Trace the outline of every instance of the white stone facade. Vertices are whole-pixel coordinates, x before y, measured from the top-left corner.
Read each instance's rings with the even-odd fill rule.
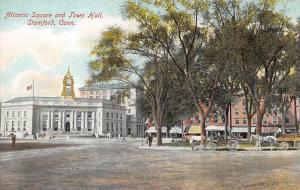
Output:
[[[143,129],[146,118],[142,116],[139,107],[137,103],[137,97],[143,94],[136,89],[128,86],[128,84],[117,81],[109,81],[107,82],[101,82],[95,83],[89,86],[86,86],[79,88],[80,96],[81,98],[85,98],[102,99],[111,100],[112,95],[121,94],[125,89],[128,93],[128,96],[123,99],[119,104],[126,107],[126,114],[127,120],[126,118],[127,124],[126,122],[127,130],[127,135],[140,137],[143,133]]]
[[[60,97],[35,97],[34,99],[31,97],[19,97],[3,103],[1,107],[1,120],[0,133],[4,136],[14,132],[22,136],[46,133],[61,133],[97,135],[104,135],[108,133],[114,136],[122,136],[127,134],[126,123],[126,107],[118,105],[106,100],[77,98],[73,99],[64,99]]]

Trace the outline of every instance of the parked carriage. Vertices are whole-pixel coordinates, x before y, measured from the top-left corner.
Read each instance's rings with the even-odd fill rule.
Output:
[[[251,140],[254,139],[255,141],[256,148],[259,150],[262,150],[262,143],[268,143],[270,146],[271,150],[273,150],[273,148],[278,148],[281,150],[288,150],[290,147],[293,148],[300,150],[300,135],[299,133],[297,134],[281,134],[273,136],[268,136],[264,137],[257,135],[251,135]],[[278,137],[275,137],[276,136]]]
[[[298,150],[300,150],[300,133],[296,134],[283,134],[279,135],[276,139],[277,146],[278,146],[280,150],[287,150],[291,147],[296,148]]]
[[[239,144],[238,139],[232,139],[234,138],[226,139],[222,136],[211,136],[213,137],[209,137],[204,146],[200,145],[200,142],[194,141],[192,143],[192,150],[205,149],[205,150],[214,151],[219,148],[225,148],[231,151],[235,151],[239,149],[240,145]]]

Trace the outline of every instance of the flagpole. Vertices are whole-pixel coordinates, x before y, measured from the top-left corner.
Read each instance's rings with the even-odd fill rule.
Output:
[[[35,122],[34,118],[35,120],[34,113],[34,79],[32,82],[32,92],[33,90],[32,97],[33,104],[32,109],[32,128],[33,130],[31,131],[35,130]]]
[[[32,91],[33,89],[33,94],[32,98],[34,102],[34,79],[33,81],[32,85],[33,83],[32,89],[33,87]]]

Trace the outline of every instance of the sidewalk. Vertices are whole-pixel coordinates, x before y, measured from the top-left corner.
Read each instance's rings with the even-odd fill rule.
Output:
[[[138,149],[143,150],[192,150],[191,147],[184,147],[176,146],[178,147],[174,146],[157,146],[155,145],[150,147],[147,145],[143,146],[138,146]]]
[[[191,147],[173,146],[158,146],[154,145],[150,147],[147,145],[143,145],[145,146],[138,146],[137,148],[141,150],[159,150],[157,151],[164,150],[178,151],[180,150],[197,151],[209,151],[207,150],[200,149],[196,150],[192,150],[192,148]],[[249,147],[245,148],[241,148],[236,151],[260,151],[255,147]],[[263,147],[261,151],[272,151],[270,147]],[[216,151],[218,152],[223,151],[230,152],[230,151],[224,148],[225,149],[217,149]],[[281,150],[277,148],[273,148],[272,152],[273,151],[281,151]],[[215,151],[211,151],[209,152],[213,152]],[[235,151],[231,151],[234,152],[236,152]]]

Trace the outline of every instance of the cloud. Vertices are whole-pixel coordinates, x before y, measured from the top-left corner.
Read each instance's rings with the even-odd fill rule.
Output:
[[[49,69],[63,63],[63,59],[65,54],[80,52],[85,52],[89,53],[96,44],[102,33],[104,31],[110,26],[119,26],[125,30],[131,30],[135,28],[136,24],[132,21],[124,20],[120,17],[105,17],[102,19],[93,20],[89,19],[83,19],[77,22],[75,26],[70,30],[59,32],[55,32],[49,28],[35,28],[25,25],[16,29],[4,31],[0,33],[0,70],[4,70],[8,66],[13,63],[15,59],[26,54],[31,54],[39,66],[43,69]]]
[[[32,84],[32,80],[34,80],[35,84],[33,85],[35,86],[34,90],[35,96],[60,96],[60,95],[62,88],[62,84],[63,76],[55,75],[56,76],[50,75],[41,71],[31,70],[27,70],[17,76],[11,83],[12,84],[4,85],[0,85],[0,93],[1,101],[5,101],[15,97],[26,96],[32,96],[32,90],[28,91],[27,90],[27,86],[31,85]]]

